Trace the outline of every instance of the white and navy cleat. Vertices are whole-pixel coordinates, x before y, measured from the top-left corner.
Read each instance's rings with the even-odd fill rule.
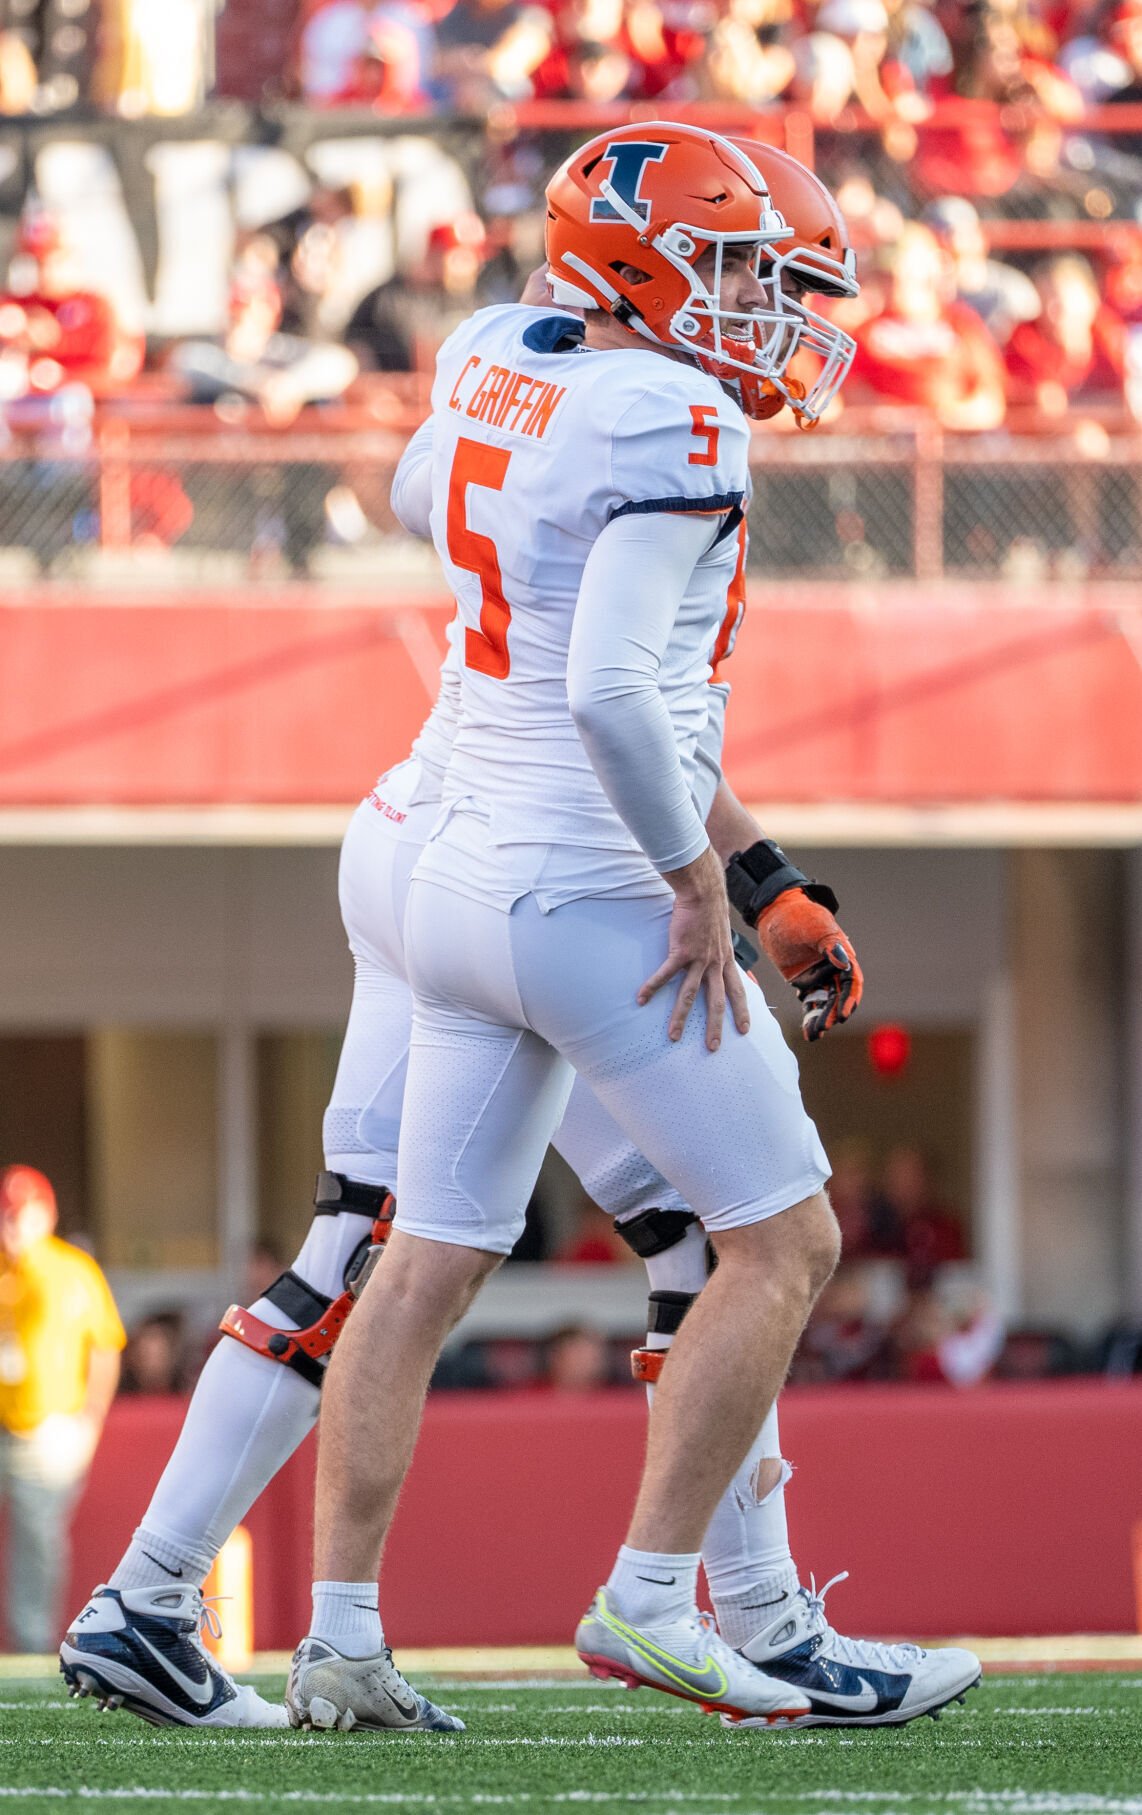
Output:
[[[977,1685],[981,1677],[980,1660],[967,1650],[949,1647],[929,1651],[910,1643],[890,1645],[845,1637],[835,1632],[825,1619],[824,1600],[829,1588],[846,1578],[847,1571],[828,1582],[822,1590],[800,1588],[790,1594],[780,1613],[742,1648],[742,1655],[764,1672],[767,1680],[777,1679],[804,1693],[811,1707],[789,1724],[799,1727],[901,1725],[923,1715],[938,1717],[939,1711]],[[723,1714],[724,1726],[759,1726],[765,1723]]]
[[[775,1728],[792,1725],[811,1708],[807,1697],[800,1689],[770,1677],[725,1643],[707,1614],[655,1628],[637,1628],[621,1618],[604,1588],[600,1588],[577,1630],[575,1644],[580,1657],[595,1678],[617,1678],[632,1690],[646,1686],[698,1703],[705,1711],[736,1720],[748,1718],[750,1724]]]
[[[251,1687],[237,1684],[206,1650],[200,1637],[204,1626],[217,1632],[216,1617],[196,1587],[163,1585],[144,1589],[117,1590],[100,1586],[69,1629],[60,1648],[60,1669],[72,1697],[96,1697],[102,1712],[124,1708],[150,1724],[216,1728],[281,1729],[289,1725],[285,1706],[267,1702]]]
[[[347,1732],[353,1730],[463,1732],[465,1722],[441,1709],[411,1687],[397,1667],[387,1646],[379,1655],[364,1659],[346,1658],[325,1641],[309,1636],[302,1640],[293,1656],[286,1693],[286,1708],[293,1727]]]

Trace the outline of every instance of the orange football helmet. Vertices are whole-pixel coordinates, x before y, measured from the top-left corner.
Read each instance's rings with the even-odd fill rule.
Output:
[[[765,260],[792,234],[773,205],[758,167],[712,131],[676,123],[653,122],[602,133],[575,152],[553,176],[546,190],[548,279],[554,300],[570,308],[606,310],[633,334],[686,353],[721,379],[783,371],[800,335],[800,318],[783,307],[773,279],[769,307],[735,312],[721,307],[722,268],[728,248],[751,247],[755,272],[767,282]],[[711,282],[707,285],[694,266],[711,247],[716,254]],[[632,266],[642,281],[632,281],[622,273]]]
[[[793,230],[792,239],[768,253],[777,279],[778,301],[799,319],[800,331],[795,350],[814,354],[821,368],[808,388],[781,368],[743,386],[743,405],[749,415],[774,415],[787,401],[803,427],[815,424],[841,389],[855,356],[856,343],[848,333],[804,303],[805,293],[835,297],[855,297],[859,292],[855,254],[838,204],[818,177],[785,151],[753,140],[733,139],[734,148],[754,163],[771,194],[772,202]],[[746,397],[745,389],[762,391],[759,398]]]

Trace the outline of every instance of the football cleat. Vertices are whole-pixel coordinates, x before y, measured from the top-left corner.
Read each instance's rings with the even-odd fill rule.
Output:
[[[981,1676],[980,1660],[967,1650],[951,1647],[928,1651],[909,1643],[891,1645],[843,1637],[828,1626],[823,1605],[829,1588],[848,1577],[846,1572],[832,1579],[822,1590],[800,1588],[790,1595],[781,1612],[742,1648],[742,1655],[764,1672],[768,1682],[780,1681],[805,1693],[811,1708],[794,1719],[793,1726],[865,1726],[903,1724],[924,1714],[933,1715],[977,1685]],[[754,1726],[766,1723],[724,1714],[724,1726]]]
[[[96,1696],[102,1711],[124,1708],[150,1724],[221,1728],[285,1728],[289,1722],[284,1706],[265,1701],[251,1687],[237,1684],[206,1650],[200,1637],[204,1626],[218,1635],[217,1617],[195,1586],[161,1586],[119,1590],[100,1586],[69,1629],[60,1648],[60,1669],[72,1697]]]
[[[809,1711],[809,1700],[802,1690],[768,1676],[722,1640],[710,1615],[700,1615],[664,1626],[640,1629],[621,1619],[604,1588],[600,1588],[577,1630],[575,1644],[580,1657],[595,1678],[616,1678],[632,1689],[647,1686],[700,1704],[706,1712],[729,1715],[765,1727],[788,1726]]]
[[[413,1689],[398,1669],[387,1646],[379,1655],[364,1659],[346,1658],[324,1641],[311,1636],[302,1640],[293,1656],[285,1698],[288,1718],[292,1726],[311,1729],[460,1732],[466,1724],[456,1716],[450,1715]]]

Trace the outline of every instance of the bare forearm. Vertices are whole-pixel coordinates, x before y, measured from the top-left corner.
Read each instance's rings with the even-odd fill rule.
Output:
[[[735,853],[746,850],[765,834],[751,813],[743,806],[724,779],[719,784],[706,821],[707,836],[724,866]]]
[[[116,1394],[121,1370],[121,1358],[118,1351],[94,1349],[90,1356],[84,1413],[101,1427],[105,1419]]]

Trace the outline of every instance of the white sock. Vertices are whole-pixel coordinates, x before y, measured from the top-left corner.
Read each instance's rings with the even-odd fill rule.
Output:
[[[234,1339],[223,1337],[211,1353],[194,1392],[178,1441],[131,1546],[108,1582],[115,1588],[149,1586],[168,1581],[180,1569],[200,1586],[220,1548],[317,1421],[321,1392],[292,1369],[253,1352]],[[344,1268],[370,1224],[361,1215],[316,1218],[293,1270],[316,1290],[332,1298],[340,1292]],[[295,1327],[264,1298],[250,1309],[262,1320],[279,1328]]]
[[[782,1600],[796,1591],[799,1577],[790,1550],[784,1495],[791,1470],[783,1461],[778,1484],[759,1500],[756,1490],[757,1468],[763,1460],[780,1460],[780,1441],[776,1405],[711,1519],[703,1545],[703,1562],[719,1628],[727,1643],[739,1648],[776,1617]]]
[[[607,1585],[622,1616],[636,1627],[658,1626],[685,1620],[696,1612],[698,1553],[652,1553],[623,1545],[620,1550]]]
[[[314,1581],[313,1586],[313,1606],[310,1635],[325,1641],[345,1657],[354,1658],[376,1657],[385,1646],[380,1619],[378,1586],[376,1582],[355,1583],[324,1581]]]
[[[136,1529],[128,1548],[108,1584],[117,1589],[149,1588],[162,1584],[185,1582],[201,1588],[213,1562],[212,1555],[183,1539],[173,1539],[142,1524]]]

